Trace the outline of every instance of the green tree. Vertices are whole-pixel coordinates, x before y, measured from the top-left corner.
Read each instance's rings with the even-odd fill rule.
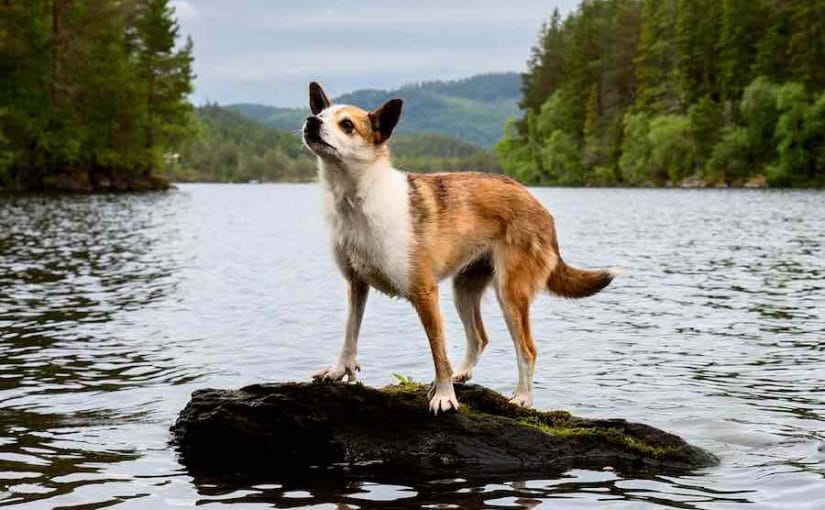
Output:
[[[752,149],[747,130],[737,126],[727,126],[724,130],[720,140],[713,148],[706,166],[706,175],[712,182],[729,184],[742,181],[752,173]]]
[[[690,137],[694,143],[699,161],[706,161],[710,156],[716,143],[718,142],[723,125],[722,111],[720,105],[708,96],[706,95],[691,105],[688,109],[688,115],[690,122]]]
[[[643,0],[642,4],[639,46],[639,54],[636,59],[639,88],[637,95],[641,106],[659,111],[673,111],[681,108],[680,87],[677,65],[678,61],[676,30],[678,3],[672,0]]]
[[[777,104],[780,114],[776,127],[776,134],[778,159],[769,169],[768,175],[771,183],[779,185],[790,185],[797,184],[809,171],[811,156],[807,149],[808,133],[806,129],[807,95],[803,86],[798,83],[790,82],[781,86],[777,92]]]
[[[763,13],[765,21],[765,27],[759,35],[756,45],[756,58],[752,67],[753,75],[762,75],[773,81],[785,81],[791,74],[788,60],[790,39],[787,35],[793,33],[793,25],[791,3],[780,0],[765,0],[767,9]]]
[[[542,154],[544,172],[541,179],[545,182],[556,183],[563,185],[582,185],[586,183],[580,158],[580,148],[574,139],[559,129],[551,133],[546,142]]]
[[[562,62],[563,43],[561,39],[562,30],[561,23],[561,16],[557,7],[552,13],[549,24],[545,23],[542,27],[538,43],[532,49],[527,71],[523,76],[523,82],[522,91],[523,97],[519,107],[536,113],[546,99],[558,85],[561,79],[563,60]]]
[[[748,136],[748,142],[754,163],[763,163],[772,160],[775,154],[774,135],[780,112],[777,102],[778,87],[763,77],[757,77],[744,91],[740,105],[742,121],[746,128]]]
[[[752,78],[750,68],[756,57],[757,44],[762,33],[765,15],[762,1],[746,0],[723,0],[721,4],[721,23],[719,41],[719,70],[718,68],[720,94],[723,101],[737,101],[746,85]]]
[[[504,135],[496,145],[494,149],[505,172],[523,182],[537,183],[541,181],[539,169],[533,149],[537,142],[530,143],[525,141],[525,136],[520,133],[515,121],[511,120],[505,126]]]
[[[138,69],[143,79],[146,108],[145,131],[145,143],[150,163],[145,171],[150,172],[161,164],[162,151],[187,134],[186,128],[192,106],[186,99],[192,90],[192,41],[189,37],[182,48],[175,48],[179,33],[179,26],[174,17],[174,11],[168,0],[141,0],[136,25],[136,36]]]
[[[682,179],[695,175],[699,168],[696,146],[691,137],[691,124],[688,116],[675,114],[652,117],[650,124],[649,140],[652,148],[649,161],[655,176],[666,176],[669,181],[676,183]]]
[[[599,99],[598,88],[594,83],[591,87],[586,109],[583,133],[584,142],[582,162],[585,169],[589,170],[593,170],[598,166],[605,164],[606,154],[608,147],[606,147],[601,133],[600,124]]]
[[[825,1],[794,0],[790,23],[793,27],[788,43],[788,49],[791,56],[790,63],[792,78],[801,82],[813,89],[820,89],[825,88]]]
[[[621,156],[619,160],[619,166],[623,181],[634,185],[647,184],[653,184],[663,178],[663,176],[652,175],[650,163],[651,152],[653,148],[649,138],[650,126],[650,120],[647,114],[641,112],[626,114],[623,121],[624,130]]]
[[[809,159],[807,169],[806,182],[818,186],[825,186],[825,89],[818,94],[813,102],[806,111],[804,122],[806,148],[808,152]]]
[[[676,39],[678,50],[678,59],[677,70],[681,87],[681,100],[683,104],[690,104],[704,96],[719,98],[717,74],[718,68],[717,43],[720,38],[720,4],[718,0],[679,0],[676,27]]]

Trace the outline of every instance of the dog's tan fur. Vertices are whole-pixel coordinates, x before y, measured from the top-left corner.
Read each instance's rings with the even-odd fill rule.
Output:
[[[597,292],[609,284],[615,273],[608,270],[586,271],[569,267],[561,258],[552,216],[522,185],[505,176],[471,173],[404,174],[406,187],[395,181],[392,190],[405,190],[408,210],[409,243],[402,240],[405,260],[404,278],[397,277],[388,264],[371,264],[361,248],[342,241],[335,246],[336,259],[350,285],[350,317],[344,351],[338,364],[316,375],[336,379],[355,376],[354,350],[364,304],[369,286],[409,299],[418,313],[430,343],[436,372],[432,409],[436,412],[458,407],[451,382],[466,382],[488,341],[480,315],[480,297],[492,282],[516,348],[520,377],[513,403],[532,405],[532,376],[537,353],[530,329],[529,308],[534,296],[543,289],[565,297],[583,297]],[[355,200],[369,200],[371,190],[358,183],[377,178],[376,172],[399,172],[391,167],[386,141],[401,111],[398,99],[371,113],[352,106],[339,106],[328,110],[330,103],[317,84],[310,85],[310,102],[324,133],[312,138],[305,127],[305,144],[318,155],[322,177],[340,209],[333,213],[340,229],[343,217],[360,217],[346,210],[353,203],[340,183],[353,181]],[[452,276],[456,306],[467,336],[467,353],[459,370],[454,373],[446,353],[444,330],[438,300],[438,281]],[[383,251],[393,251],[395,246],[383,246]]]

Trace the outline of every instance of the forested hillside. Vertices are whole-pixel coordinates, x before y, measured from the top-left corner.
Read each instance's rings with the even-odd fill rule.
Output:
[[[663,184],[825,186],[825,2],[802,0],[585,0],[574,13],[563,20],[557,10],[542,30],[523,79],[521,104],[525,116],[509,124],[506,135],[496,146],[506,172],[528,183],[575,185],[659,185]]]
[[[453,81],[435,81],[405,86],[395,90],[360,90],[335,98],[334,102],[356,105],[368,109],[374,108],[392,98],[398,97],[404,99],[404,110],[402,119],[397,129],[398,133],[438,133],[485,147],[491,146],[501,138],[506,120],[517,114],[520,81],[517,73],[490,73]],[[273,127],[292,130],[300,126],[309,110],[280,108],[251,103],[227,105],[248,117]]]
[[[90,190],[97,189],[136,189],[164,187],[167,183],[155,172],[162,166],[165,153],[186,135],[191,108],[187,98],[192,89],[192,44],[189,40],[181,47],[175,46],[179,29],[168,0],[83,0],[0,1],[0,189],[33,190],[56,189]]]
[[[433,133],[399,133],[393,135],[389,142],[394,166],[405,171],[420,172],[424,173],[448,171],[470,171],[496,173],[502,172],[497,156],[492,150],[480,147],[455,138]]]
[[[171,178],[176,181],[246,182],[251,180],[270,181],[305,181],[314,178],[316,173],[314,160],[302,145],[300,138],[294,133],[264,126],[237,113],[214,104],[208,104],[196,109],[196,134],[180,145],[178,159],[169,169]]]
[[[251,181],[306,181],[316,178],[316,160],[302,145],[300,137],[294,132],[269,127],[247,118],[235,111],[211,103],[196,109],[196,134],[180,145],[179,157],[169,168],[170,177],[176,181],[246,182]],[[497,157],[490,151],[459,140],[435,134],[394,134],[390,141],[394,164],[403,170],[424,172],[469,170],[500,173]]]

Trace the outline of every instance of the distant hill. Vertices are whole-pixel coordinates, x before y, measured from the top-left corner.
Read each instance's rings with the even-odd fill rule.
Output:
[[[179,158],[168,170],[171,178],[177,182],[194,181],[231,182],[264,181],[306,181],[316,178],[316,160],[303,146],[296,132],[266,126],[235,111],[210,103],[196,109],[198,135],[182,143],[178,148]],[[502,172],[497,158],[492,151],[454,138],[432,133],[399,133],[390,140],[394,164],[400,169],[419,172],[446,171],[463,171]]]
[[[434,81],[408,85],[395,90],[382,90],[370,89],[360,90],[335,98],[334,102],[356,105],[370,110],[395,96],[404,99],[404,113],[397,129],[399,133],[437,133],[489,148],[501,138],[506,120],[520,114],[517,105],[520,95],[521,80],[517,73],[490,73],[453,81]],[[305,109],[280,108],[252,103],[241,103],[226,106],[247,117],[276,128],[294,130],[299,127],[309,112]]]

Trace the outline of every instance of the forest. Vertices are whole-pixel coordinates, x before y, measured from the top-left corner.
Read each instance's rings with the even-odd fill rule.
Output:
[[[0,3],[0,173],[0,189],[23,190],[72,190],[76,191],[154,189],[169,186],[161,172],[174,147],[191,134],[192,107],[188,99],[192,89],[192,40],[179,41],[179,28],[169,0],[7,0]]]
[[[526,183],[552,185],[825,186],[825,2],[803,0],[587,0],[564,19],[557,10],[543,27],[522,79],[521,118],[510,121],[496,150],[507,173]]]
[[[543,26],[519,85],[515,73],[490,73],[456,81],[415,83],[393,91],[359,90],[336,99],[370,108],[395,95],[405,99],[405,115],[391,143],[396,164],[407,171],[502,171],[530,185],[825,187],[825,2],[785,0],[584,0],[575,11],[563,17],[557,9]],[[313,164],[294,133],[306,111],[251,104],[193,107],[189,99],[194,85],[192,41],[182,35],[170,0],[0,0],[0,190],[53,190],[98,191],[166,188],[170,180],[189,181],[307,180],[314,178]]]

